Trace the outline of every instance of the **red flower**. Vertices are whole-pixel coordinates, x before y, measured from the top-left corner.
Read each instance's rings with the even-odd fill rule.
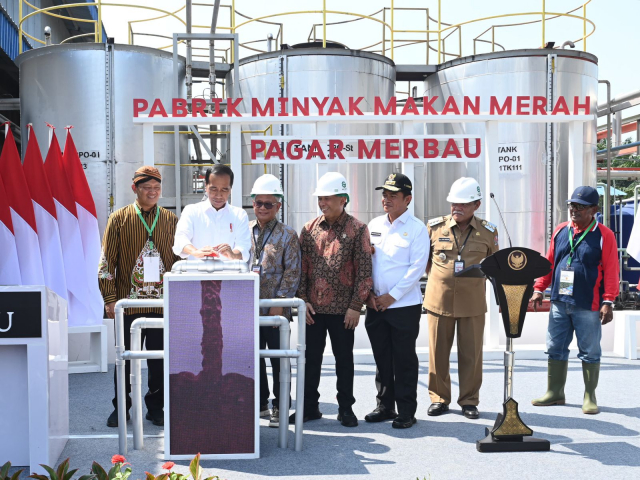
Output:
[[[126,462],[126,458],[124,456],[120,455],[113,455],[111,460],[112,464],[121,463],[122,463]]]
[[[171,471],[171,470],[175,465],[175,463],[170,461],[168,462],[167,462],[162,465],[162,469],[165,469]]]

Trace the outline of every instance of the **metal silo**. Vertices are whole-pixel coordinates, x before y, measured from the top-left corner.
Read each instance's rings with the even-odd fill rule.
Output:
[[[85,169],[97,209],[100,232],[104,230],[109,212],[132,202],[133,198],[130,188],[133,172],[142,165],[142,127],[132,124],[134,98],[152,99],[160,98],[165,105],[171,105],[174,83],[172,54],[160,50],[137,46],[87,43],[49,46],[32,50],[19,56],[16,61],[20,67],[21,127],[24,133],[29,122],[33,124],[44,157],[48,149],[48,131],[45,121],[56,126],[60,144],[64,145],[64,126],[73,125],[72,134]],[[173,134],[155,135],[155,163],[174,163],[174,145]],[[160,205],[174,206],[175,182],[174,167],[159,167],[163,177],[163,198]],[[180,58],[179,77],[181,96],[185,95],[184,79],[185,69],[184,58]],[[187,139],[181,138],[181,158],[187,160]]]
[[[251,98],[258,98],[261,102],[269,98],[336,97],[347,106],[349,97],[365,97],[359,106],[363,112],[373,111],[374,97],[379,96],[386,103],[395,93],[395,64],[387,58],[375,54],[347,49],[337,44],[327,44],[328,48],[309,48],[303,44],[289,49],[248,57],[240,60],[239,70],[240,82],[239,96],[243,98],[243,112],[251,112]],[[345,164],[328,167],[330,171],[339,171],[347,178],[351,191],[351,201],[347,208],[348,212],[363,222],[367,222],[382,212],[379,192],[374,191],[394,169],[394,164]],[[315,188],[316,165],[302,166],[297,165],[284,168],[269,165],[268,172],[284,178],[286,191],[285,221],[298,231],[309,220],[317,216],[317,201],[311,194]],[[327,135],[386,134],[393,133],[393,125],[329,125]],[[255,179],[265,171],[262,165],[243,167],[243,206],[251,206],[249,193]],[[305,135],[313,132],[313,125],[283,125],[273,125],[273,135]],[[243,162],[249,162],[249,134],[243,134]],[[227,89],[230,93],[234,82],[233,71],[226,76]],[[317,114],[317,108],[310,101],[310,115]],[[254,125],[249,130],[265,129],[265,125]]]
[[[500,142],[499,185],[493,192],[502,211],[514,244],[544,252],[553,227],[559,222],[567,220],[568,176],[568,124],[543,124],[501,123],[499,127]],[[598,73],[596,56],[578,51],[538,49],[534,50],[517,50],[465,57],[444,63],[424,83],[424,96],[439,96],[433,107],[440,111],[447,97],[453,96],[461,106],[463,96],[481,96],[481,112],[489,112],[489,97],[496,96],[499,100],[509,96],[541,96],[556,99],[561,95],[565,97],[572,108],[571,98],[590,96],[591,112],[596,112]],[[472,176],[484,185],[484,161],[477,164],[426,164],[424,178],[425,200],[425,219],[450,213],[446,198],[450,185],[461,176]],[[596,119],[592,120],[584,124],[584,161],[583,185],[596,185]],[[428,124],[428,133],[454,134],[467,133],[483,135],[482,124]],[[484,199],[478,215],[483,215],[489,192],[484,192]]]

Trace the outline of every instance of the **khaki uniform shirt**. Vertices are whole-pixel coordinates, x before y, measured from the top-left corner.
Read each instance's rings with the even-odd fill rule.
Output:
[[[466,230],[462,233],[451,215],[431,219],[428,223],[428,229],[431,245],[430,267],[423,306],[428,310],[436,314],[458,318],[482,315],[487,311],[485,292],[485,278],[454,278],[454,264],[458,256],[458,249],[454,236],[456,236],[460,247],[464,243],[470,228],[471,233],[461,254],[461,258],[465,263],[465,268],[474,264],[478,264],[486,257],[498,251],[498,232],[496,226],[474,216]]]

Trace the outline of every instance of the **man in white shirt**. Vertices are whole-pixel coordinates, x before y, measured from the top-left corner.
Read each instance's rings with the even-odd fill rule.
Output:
[[[373,270],[373,289],[368,298],[365,325],[371,344],[376,364],[377,409],[365,416],[366,422],[379,422],[393,418],[392,428],[410,428],[416,421],[418,372],[419,368],[416,346],[422,309],[422,298],[419,280],[425,272],[429,257],[430,242],[426,226],[407,210],[412,198],[412,185],[410,179],[403,174],[397,173],[389,176],[384,185],[375,189],[382,190],[382,205],[386,214],[372,220],[368,226],[371,238]]]
[[[227,203],[233,185],[234,173],[228,166],[218,164],[211,168],[207,169],[205,176],[205,184],[207,199],[199,203],[186,206],[177,224],[173,252],[183,258],[195,259],[210,256],[219,256],[237,260],[248,261],[250,256],[251,244],[247,213],[242,208],[233,206]]]

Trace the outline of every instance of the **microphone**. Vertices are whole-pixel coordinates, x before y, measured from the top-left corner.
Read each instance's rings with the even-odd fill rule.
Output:
[[[496,207],[500,216],[506,234],[510,245],[510,248],[512,248],[512,243],[507,229],[506,224],[503,217],[494,195],[493,193],[490,193],[490,196],[492,200],[493,200]]]

